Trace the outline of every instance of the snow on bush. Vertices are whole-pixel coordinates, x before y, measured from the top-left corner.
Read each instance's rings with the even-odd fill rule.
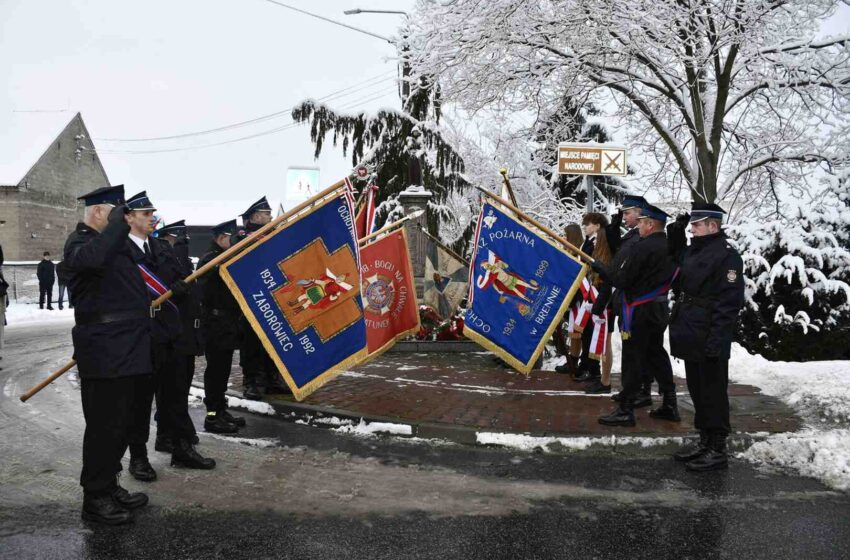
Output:
[[[849,179],[846,171],[842,176],[834,177],[814,204],[802,205],[791,209],[790,220],[744,221],[726,228],[744,258],[747,302],[742,313],[742,325],[737,337],[746,347],[771,359],[800,360],[850,358],[850,224],[850,206],[847,194]]]

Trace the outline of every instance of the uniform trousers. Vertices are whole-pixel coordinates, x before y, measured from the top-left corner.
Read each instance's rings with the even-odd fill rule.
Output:
[[[245,332],[240,350],[240,362],[243,372],[244,384],[253,383],[257,385],[273,386],[281,383],[276,367],[253,329],[249,326]]]
[[[702,360],[685,360],[686,377],[688,389],[695,408],[694,426],[697,430],[728,435],[731,431],[729,413],[728,384],[728,359],[704,359]]]
[[[196,433],[193,422],[188,411],[188,399],[194,367],[194,356],[174,352],[173,357],[173,370],[160,378],[157,387],[156,398],[158,414],[157,435],[170,437],[173,441],[182,440],[190,441]]]
[[[234,349],[221,347],[208,340],[205,350],[206,364],[204,375],[205,404],[208,412],[218,412],[226,409],[227,402],[225,395],[229,378],[231,373]]]
[[[80,483],[86,492],[95,493],[105,491],[114,484],[116,475],[122,470],[121,460],[128,446],[128,431],[131,421],[135,395],[138,388],[142,388],[150,383],[151,374],[103,379],[81,378],[81,393],[82,407],[86,424],[84,432],[82,466]]]
[[[131,457],[147,457],[146,445],[150,434],[150,419],[153,400],[156,395],[158,416],[157,417],[158,429],[162,435],[172,436],[178,424],[179,396],[176,390],[177,367],[174,349],[172,343],[151,342],[153,375],[149,382],[139,387],[134,398],[132,417],[129,434],[129,442]]]
[[[644,375],[651,374],[658,384],[660,394],[665,394],[676,390],[669,356],[663,345],[664,333],[667,327],[668,317],[667,303],[651,302],[636,307],[633,314],[633,319],[629,338],[623,340],[622,351],[622,376],[624,403],[629,403],[639,394]]]

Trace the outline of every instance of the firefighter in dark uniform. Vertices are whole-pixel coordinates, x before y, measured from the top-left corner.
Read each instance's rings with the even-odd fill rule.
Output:
[[[743,264],[740,255],[727,241],[727,237],[721,228],[724,211],[718,205],[707,203],[694,203],[689,219],[693,237],[681,260],[681,272],[674,286],[675,303],[670,323],[670,341],[672,355],[685,361],[688,389],[695,408],[694,424],[700,435],[699,443],[684,447],[673,455],[675,459],[686,463],[688,469],[694,471],[706,471],[727,468],[726,438],[730,432],[728,389],[728,360],[738,316],[744,302]],[[684,220],[677,220],[678,228],[672,228],[670,236],[676,235],[684,240]]]
[[[187,438],[191,436],[191,443],[198,444],[198,438],[194,425],[188,412],[188,398],[195,370],[195,357],[203,354],[203,340],[200,333],[200,321],[201,311],[200,290],[197,283],[190,283],[188,294],[178,302],[181,327],[181,333],[174,346],[176,365],[175,390],[177,395],[175,402],[178,406],[176,419],[178,428],[175,432]],[[170,244],[179,265],[181,278],[186,278],[195,270],[189,255],[189,240],[187,228],[184,220],[179,220],[162,227],[156,231],[156,237]],[[158,429],[155,445],[156,451],[173,453],[175,442],[175,433],[170,434]]]
[[[132,405],[137,386],[145,385],[151,374],[149,309],[150,299],[132,256],[127,236],[130,228],[125,220],[124,189],[120,186],[100,188],[79,198],[85,203],[85,220],[78,224],[65,243],[63,264],[75,310],[75,325],[72,336],[80,381],[82,406],[86,424],[83,442],[81,484],[84,490],[82,517],[87,520],[115,525],[133,521],[129,510],[148,504],[148,497],[142,493],[129,493],[119,485],[117,476],[122,469],[121,460],[127,448]]]
[[[635,245],[640,239],[638,225],[642,210],[650,205],[642,196],[627,194],[619,211],[612,218],[610,223],[606,228],[606,234],[613,256],[609,269],[614,270],[619,269],[628,257]],[[623,290],[615,290],[611,282],[603,282],[599,292],[599,296],[592,310],[592,315],[601,316],[606,307],[610,305],[609,333],[613,333],[614,319],[620,315],[622,307]],[[651,371],[643,371],[640,391],[634,401],[634,409],[652,405],[651,388],[653,379]],[[586,392],[593,394],[605,392],[605,387],[600,384],[587,388]],[[616,402],[620,402],[623,393],[617,393],[611,397]],[[621,234],[620,226],[624,224],[627,229],[626,234]],[[621,355],[621,373],[624,368]]]
[[[283,394],[291,392],[283,382],[273,361],[265,349],[248,321],[243,314],[241,323],[243,330],[243,341],[240,350],[240,362],[243,371],[244,389],[243,396],[248,399],[257,400],[261,398],[260,387],[265,386],[266,394]],[[252,234],[271,221],[271,208],[267,201],[266,196],[262,198],[250,206],[242,216],[244,233],[239,235],[234,239],[241,240],[244,236]]]
[[[180,420],[181,410],[187,406],[185,396],[182,403],[177,380],[178,376],[175,345],[183,332],[178,306],[188,295],[190,288],[182,279],[182,269],[171,246],[165,241],[150,236],[155,227],[154,207],[144,191],[127,200],[131,247],[140,273],[148,275],[150,300],[156,299],[159,295],[150,288],[152,282],[172,291],[173,298],[152,310],[151,327],[151,340],[153,379],[147,390],[136,394],[130,433],[130,473],[139,481],[155,481],[157,476],[148,459],[147,442],[149,438],[151,407],[154,395],[157,403],[158,429],[173,439],[171,466],[204,469],[215,468],[215,461],[199,455],[192,444],[194,432],[190,432]]]
[[[617,409],[610,414],[599,418],[600,424],[616,426],[635,426],[634,402],[640,392],[643,371],[651,371],[663,396],[663,404],[659,409],[651,411],[651,417],[679,421],[676,397],[676,390],[669,357],[663,346],[663,338],[668,322],[668,290],[674,274],[675,266],[669,252],[664,226],[668,217],[666,213],[654,206],[648,204],[642,211],[638,224],[640,239],[617,269],[605,267],[595,260],[591,267],[604,278],[608,278],[614,287],[623,291],[622,307],[620,316],[623,341],[622,354],[622,398]]]
[[[217,268],[198,278],[198,284],[200,289],[203,312],[201,323],[205,346],[206,368],[204,374],[205,403],[207,411],[203,428],[208,432],[231,434],[238,432],[238,428],[245,425],[244,418],[232,416],[227,410],[227,402],[225,394],[231,373],[234,351],[240,347],[242,339],[242,331],[240,325],[241,310],[236,300],[224,282]],[[210,249],[199,261],[198,268],[204,266],[231,246],[231,238],[238,230],[236,219],[216,225],[212,229],[213,240]]]

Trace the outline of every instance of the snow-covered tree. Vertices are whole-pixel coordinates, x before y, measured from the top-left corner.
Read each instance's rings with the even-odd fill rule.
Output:
[[[672,196],[723,202],[739,215],[751,215],[761,208],[776,209],[768,200],[781,190],[776,185],[804,185],[814,164],[833,160],[836,150],[850,143],[850,37],[819,38],[820,23],[834,13],[838,0],[634,0],[626,3],[621,0],[419,0],[410,42],[414,71],[439,79],[445,100],[474,113],[493,108],[545,117],[566,96],[607,108],[624,124],[632,150],[641,153],[646,169],[635,169]]]
[[[742,313],[742,326],[738,339],[749,349],[774,360],[850,359],[850,187],[850,170],[829,178],[828,185],[814,205],[799,205],[789,220],[776,220],[765,223],[746,220],[727,229],[736,242],[744,257],[747,302]]]

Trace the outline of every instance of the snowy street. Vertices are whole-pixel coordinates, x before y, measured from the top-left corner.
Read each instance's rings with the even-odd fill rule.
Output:
[[[88,528],[79,519],[80,488],[78,482],[83,423],[77,386],[66,376],[24,405],[17,396],[70,356],[69,322],[13,326],[7,333],[2,376],[0,463],[0,556],[6,558],[111,558],[128,556],[156,558],[315,557],[384,558],[571,558],[592,550],[601,558],[628,554],[634,558],[686,557],[757,558],[835,558],[850,555],[850,533],[845,529],[850,496],[812,479],[759,470],[743,460],[735,460],[729,471],[697,476],[687,473],[663,452],[649,448],[636,453],[595,450],[559,455],[342,433],[247,413],[249,426],[238,441],[201,434],[200,450],[220,463],[213,472],[177,470],[167,466],[168,455],[151,452],[160,480],[145,486],[125,475],[121,482],[132,490],[149,492],[152,504],[139,514],[134,525],[124,528]],[[196,425],[200,426],[202,409],[192,408]]]

